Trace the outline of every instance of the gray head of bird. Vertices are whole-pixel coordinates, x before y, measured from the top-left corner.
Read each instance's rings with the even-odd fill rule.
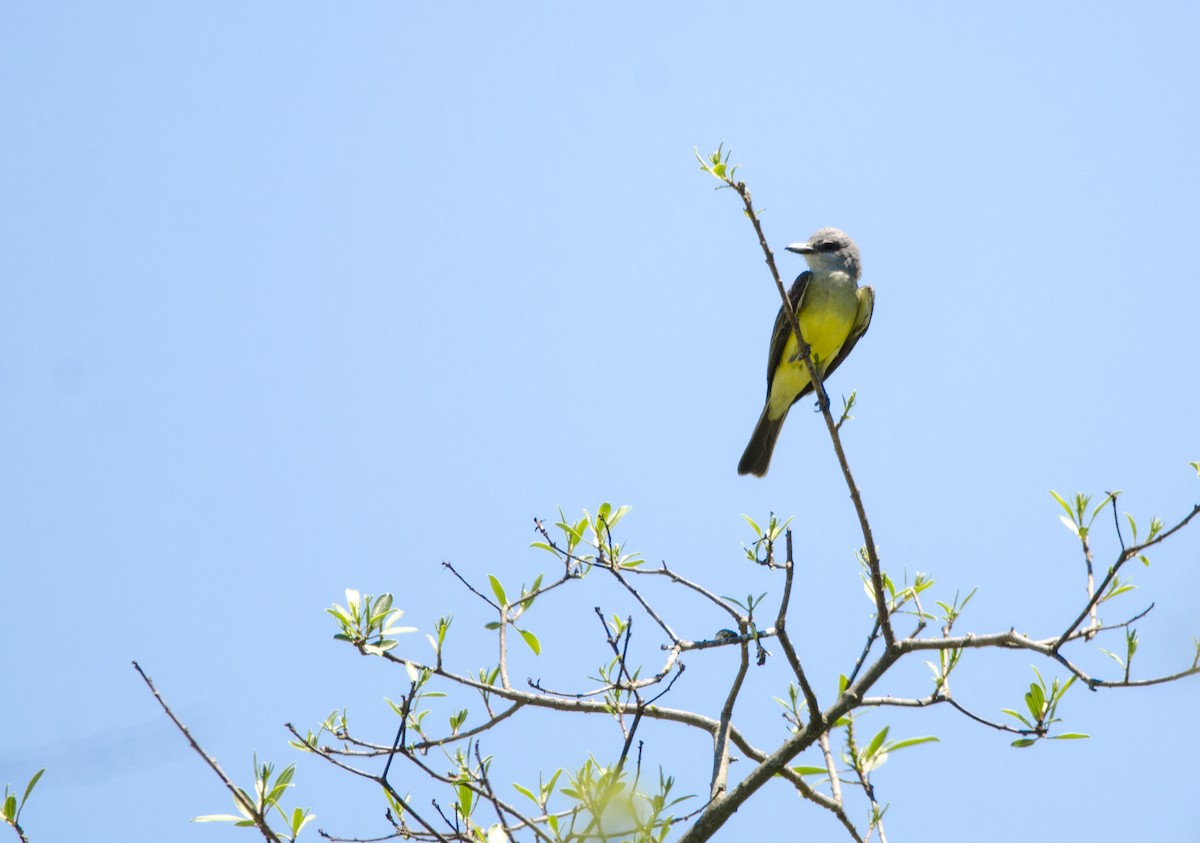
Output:
[[[852,239],[839,229],[827,227],[818,230],[805,242],[787,245],[786,250],[803,256],[810,269],[815,273],[824,274],[843,272],[856,279],[861,276],[861,263],[858,250]]]

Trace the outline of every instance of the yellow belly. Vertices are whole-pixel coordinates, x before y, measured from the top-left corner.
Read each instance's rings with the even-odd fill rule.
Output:
[[[811,283],[805,294],[798,318],[803,336],[810,345],[819,371],[823,372],[827,364],[836,357],[854,325],[858,307],[857,286],[853,281],[843,282],[839,280],[820,284]],[[789,337],[772,381],[768,403],[770,416],[777,419],[785,413],[796,398],[811,383],[807,368],[802,360],[793,360],[797,350],[796,338],[793,333]]]

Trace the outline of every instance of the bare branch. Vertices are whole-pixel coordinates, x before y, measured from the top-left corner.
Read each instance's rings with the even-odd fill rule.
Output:
[[[786,552],[785,581],[783,594],[775,625],[775,630],[786,658],[795,676],[803,694],[808,708],[810,721],[820,717],[820,707],[814,691],[808,680],[797,653],[786,631],[786,617],[792,589],[795,566],[793,550],[792,532],[789,528],[786,532]]]
[[[198,743],[188,729],[170,708],[152,681],[135,660],[132,665],[144,681],[163,710],[185,737],[192,748],[214,772],[254,824],[266,840],[272,843],[282,843],[281,839],[268,826],[266,818],[258,809],[222,770],[216,760],[209,755]]]
[[[741,645],[739,667],[728,693],[720,715],[719,727],[714,736],[714,760],[713,773],[709,796],[715,800],[725,793],[728,787],[729,741],[731,727],[732,711],[749,666],[749,640],[744,640]],[[738,626],[744,637],[749,623],[742,620]]]

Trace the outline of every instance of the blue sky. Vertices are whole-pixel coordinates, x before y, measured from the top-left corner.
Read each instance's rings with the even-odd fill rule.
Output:
[[[857,389],[860,405],[844,436],[887,568],[932,573],[941,599],[979,587],[963,629],[1054,634],[1082,598],[1082,562],[1047,491],[1123,489],[1122,511],[1177,519],[1198,496],[1197,290],[1189,252],[1200,216],[1198,12],[1185,4],[1011,4],[990,9],[942,4],[568,5],[45,3],[0,5],[0,560],[4,600],[0,780],[16,784],[49,767],[23,819],[36,839],[227,841],[247,833],[186,820],[230,807],[226,793],[169,726],[128,664],[136,657],[208,749],[245,784],[252,753],[288,764],[284,721],[306,728],[337,707],[382,739],[391,727],[382,697],[402,694],[405,678],[338,645],[324,609],[348,587],[391,593],[421,630],[451,610],[465,651],[487,618],[438,563],[516,583],[546,569],[530,521],[611,501],[634,506],[624,528],[629,545],[729,594],[778,592],[778,581],[741,563],[742,515],[794,514],[802,567],[798,611],[802,653],[826,696],[853,660],[870,619],[855,567],[856,524],[819,418],[796,408],[765,481],[736,476],[735,465],[761,407],[766,349],[778,299],[735,197],[698,171],[692,149],[731,145],[776,249],[831,224],[855,237],[877,299],[872,329],[829,384],[834,396]],[[1191,778],[1200,682],[1069,696],[1065,724],[1094,738],[1023,750],[945,710],[872,717],[898,736],[937,733],[943,742],[898,753],[876,776],[892,839],[964,838],[1196,839],[1191,807],[1162,784]],[[1195,530],[1155,553],[1134,595],[1108,618],[1158,605],[1141,627],[1143,676],[1173,671],[1190,661],[1200,590]],[[605,659],[602,641],[575,610],[617,595],[582,593],[532,623],[547,651],[516,671],[567,685]],[[295,795],[330,832],[368,836],[386,831],[374,793],[303,759]],[[1001,653],[964,665],[955,693],[984,715],[1019,704],[1031,658]],[[839,839],[835,823],[778,787],[739,813],[726,839],[759,838],[782,820],[808,838]],[[783,729],[772,700],[787,681],[779,663],[753,676],[743,718],[765,746]],[[675,703],[713,707],[728,659],[694,660]],[[648,764],[704,770],[704,745],[669,730],[655,734]],[[543,724],[537,733],[565,735],[548,768],[620,748],[609,729],[576,746],[570,726]],[[885,690],[919,693],[927,670],[916,659]],[[667,594],[662,603],[685,623],[695,608]],[[1097,560],[1114,557],[1112,532],[1098,531]],[[531,735],[497,735],[497,753]]]

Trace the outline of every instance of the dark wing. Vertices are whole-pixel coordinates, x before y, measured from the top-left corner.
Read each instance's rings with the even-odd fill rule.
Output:
[[[872,286],[863,286],[858,289],[857,296],[859,304],[855,322],[850,333],[837,354],[826,368],[823,376],[826,380],[849,354],[857,342],[868,330],[873,311],[874,299],[874,292]]]
[[[789,322],[785,309],[781,306],[774,325],[769,351],[767,375],[767,396],[769,397],[774,375],[780,363],[787,340],[791,333]],[[798,313],[806,289],[812,273],[806,270],[798,276],[793,283],[788,295],[794,311]]]

